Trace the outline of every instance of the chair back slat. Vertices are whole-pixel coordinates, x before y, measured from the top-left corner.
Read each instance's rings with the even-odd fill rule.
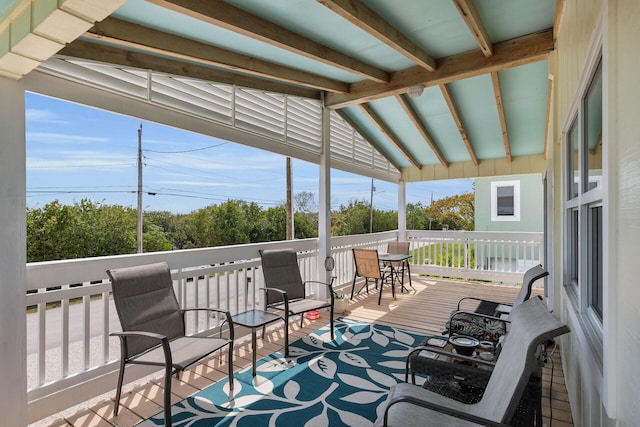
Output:
[[[409,242],[389,242],[387,248],[387,252],[393,254],[403,254],[408,255],[409,253]]]
[[[306,295],[304,283],[302,281],[296,252],[292,250],[264,250],[260,252],[265,284],[266,288],[276,288],[287,292],[288,300],[304,299]],[[266,295],[266,306],[284,301],[281,293],[274,292],[267,292]]]
[[[185,328],[183,318],[173,287],[173,282],[167,262],[108,270],[106,271],[111,280],[114,302],[123,331],[141,331],[152,332],[167,336],[170,339],[185,335]],[[127,342],[127,357],[133,356],[158,345],[158,341],[149,338],[137,337],[128,337]]]
[[[353,253],[356,269],[356,274],[361,277],[380,279],[381,277],[380,265],[378,257],[378,251],[374,249],[369,249],[353,248]]]

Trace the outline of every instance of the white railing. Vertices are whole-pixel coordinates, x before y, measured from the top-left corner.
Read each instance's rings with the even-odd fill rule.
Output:
[[[412,273],[509,283],[521,283],[523,272],[534,265],[542,264],[544,259],[543,233],[511,232],[444,231],[407,231],[407,238],[410,242],[410,248],[412,256],[411,265]]]
[[[106,275],[107,269],[165,261],[171,267],[177,296],[182,307],[215,307],[237,313],[260,305],[260,289],[263,283],[258,250],[263,249],[292,248],[298,252],[303,280],[317,280],[325,272],[318,269],[318,239],[301,240],[154,253],[33,263],[27,265],[27,331],[28,405],[29,423],[115,389],[119,342],[108,334],[121,329],[110,295],[111,286]],[[412,273],[517,282],[523,275],[517,267],[541,260],[541,233],[514,233],[436,232],[411,231],[407,233],[412,249]],[[397,240],[397,231],[331,238],[331,253],[335,260],[336,287],[339,292],[349,293],[354,272],[352,247],[375,248],[384,253],[388,242]],[[187,318],[188,333],[215,333],[220,325],[206,316]],[[148,369],[133,365],[126,373],[127,382],[151,373]],[[463,261],[454,260],[445,253],[461,252]],[[512,267],[507,260],[515,260]]]

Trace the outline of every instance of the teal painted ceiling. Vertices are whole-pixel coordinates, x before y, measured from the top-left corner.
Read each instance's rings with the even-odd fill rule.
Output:
[[[210,80],[220,79],[243,86],[323,99],[328,107],[337,110],[360,128],[361,133],[399,170],[435,165],[447,168],[453,163],[502,159],[509,160],[507,149],[512,157],[540,155],[544,152],[548,85],[548,54],[553,48],[552,31],[556,0],[272,0],[237,0],[198,2],[182,0],[130,0],[84,36],[61,52],[61,57],[74,57],[158,70],[177,69],[200,76],[211,70]],[[393,40],[431,58],[433,67],[429,68],[398,47]],[[407,88],[416,84],[424,86],[422,95],[414,97],[406,95]],[[243,65],[217,63],[227,61],[227,54],[239,57]],[[184,65],[163,68],[160,58]],[[0,0],[0,13],[11,5],[12,1]],[[358,71],[362,67],[375,70],[377,77]],[[482,54],[483,43],[493,49],[493,54]],[[435,150],[425,138],[424,131],[431,137]],[[339,7],[356,9],[343,13],[337,11]],[[129,52],[146,53],[145,57],[132,56]],[[478,28],[485,38],[473,36]],[[499,114],[504,109],[504,130]],[[467,7],[466,20],[459,8]],[[208,54],[208,45],[219,49]],[[195,47],[188,44],[194,41],[201,43]],[[112,53],[101,52],[107,46]]]
[[[18,0],[0,0],[0,21],[1,23],[1,18],[7,13],[13,9],[18,2],[16,1]]]

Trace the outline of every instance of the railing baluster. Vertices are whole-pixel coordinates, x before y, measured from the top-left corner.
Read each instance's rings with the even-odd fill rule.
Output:
[[[108,292],[103,292],[102,295],[103,319],[102,344],[103,350],[102,359],[102,363],[105,364],[109,361],[109,352],[110,348],[109,344],[110,322],[110,298]]]
[[[239,274],[238,270],[234,270],[233,278],[235,293],[234,297],[235,301],[235,313],[239,313],[240,311],[240,291],[239,278]]]
[[[203,306],[200,304],[199,293],[199,289],[201,285],[200,282],[200,276],[198,275],[193,278],[193,297],[194,301],[193,304],[193,308],[198,308]],[[193,312],[194,322],[194,333],[199,332],[200,330],[200,322],[201,312]],[[206,273],[203,277],[203,281],[206,276]]]
[[[46,303],[40,303],[37,308],[38,312],[38,347],[37,351],[38,367],[37,384],[42,386],[45,382],[46,374]],[[42,293],[46,291],[44,288],[38,291]]]
[[[61,357],[62,369],[61,378],[67,377],[69,373],[69,298],[65,298],[61,300],[62,316],[62,320],[61,324],[62,332],[62,353]],[[63,285],[61,289],[65,290],[69,289],[69,285]]]
[[[84,308],[83,326],[84,332],[83,341],[83,353],[84,359],[83,370],[87,370],[90,366],[90,350],[91,332],[90,328],[91,324],[91,295],[86,295],[82,297],[83,310]]]
[[[205,302],[204,307],[208,308],[211,307],[211,303],[210,280],[210,276],[211,275],[207,274],[204,279],[204,296]],[[207,315],[205,324],[207,329],[211,329],[211,316]]]

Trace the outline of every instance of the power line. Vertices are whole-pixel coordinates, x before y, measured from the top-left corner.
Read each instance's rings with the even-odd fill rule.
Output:
[[[173,151],[160,151],[148,149],[144,149],[143,151],[163,154],[174,154],[187,153],[201,151],[219,147],[230,143],[228,142],[222,142],[222,143],[214,145],[189,150]]]

